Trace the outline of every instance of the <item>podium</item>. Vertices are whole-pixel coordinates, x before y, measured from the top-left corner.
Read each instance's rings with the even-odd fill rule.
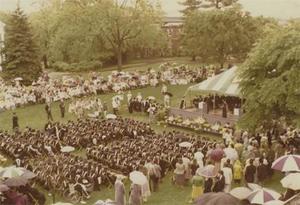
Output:
[[[202,103],[201,101],[198,105],[198,109],[202,111],[202,113],[207,113],[208,112],[208,108],[207,103],[206,103],[202,101]]]

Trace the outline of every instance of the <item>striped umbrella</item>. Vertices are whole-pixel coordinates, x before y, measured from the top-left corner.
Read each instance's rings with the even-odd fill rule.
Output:
[[[300,173],[290,173],[290,174],[284,177],[281,181],[282,186],[286,188],[288,188],[294,190],[300,190]]]
[[[216,175],[215,170],[215,166],[213,165],[208,165],[202,168],[200,168],[197,170],[197,174],[204,177],[211,178],[215,177]]]
[[[282,201],[278,200],[272,200],[274,201],[270,201],[264,204],[265,205],[282,205],[286,204]]]
[[[232,189],[229,193],[233,196],[237,198],[238,199],[242,200],[247,199],[247,198],[252,192],[252,190],[246,187],[239,187]]]
[[[270,201],[277,200],[279,199],[281,195],[278,193],[272,190],[264,188],[260,189],[259,189],[252,192],[247,198],[251,204],[264,204]]]
[[[285,155],[275,160],[272,164],[272,168],[276,170],[278,170],[284,172],[296,171],[300,171],[300,155]]]

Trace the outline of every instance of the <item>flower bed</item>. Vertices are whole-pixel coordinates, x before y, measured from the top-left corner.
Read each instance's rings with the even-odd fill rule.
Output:
[[[205,119],[200,117],[195,119],[184,119],[180,116],[168,116],[170,117],[166,118],[166,123],[170,125],[179,127],[184,128],[195,131],[212,133],[215,134],[222,134],[223,128],[223,126],[217,123],[213,125],[209,124]]]

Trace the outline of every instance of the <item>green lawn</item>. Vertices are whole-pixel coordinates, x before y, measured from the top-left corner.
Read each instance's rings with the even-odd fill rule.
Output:
[[[155,193],[151,196],[146,204],[151,205],[187,205],[190,198],[191,189],[190,185],[183,188],[177,187],[171,184],[171,173],[169,173],[160,186],[159,192]],[[38,104],[40,105],[31,105],[22,107],[15,110],[19,118],[20,129],[23,129],[27,126],[38,129],[42,129],[47,121],[46,117],[46,113],[44,109],[44,105]],[[145,69],[149,67],[153,67],[155,68],[162,63],[161,59],[156,61],[155,59],[143,62],[136,61],[124,67],[127,70],[138,70]],[[178,107],[181,98],[184,94],[186,90],[190,85],[183,85],[181,86],[168,86],[169,91],[174,94],[171,100],[172,106]],[[162,102],[161,87],[153,87],[138,89],[131,92],[135,95],[140,91],[144,97],[149,96],[155,96],[159,102]],[[91,205],[96,201],[100,199],[114,198],[114,190],[111,188],[106,188],[98,192],[94,192],[87,204]],[[6,130],[11,131],[12,123],[12,111],[6,111],[1,113],[0,114],[0,130]],[[73,114],[67,113],[65,118],[61,120],[59,113],[59,108],[58,103],[52,103],[52,113],[55,121],[65,122],[68,120],[75,120],[76,118]],[[144,121],[148,121],[147,115],[139,113],[129,114],[127,110],[125,99],[120,112],[122,116]],[[282,175],[276,174],[273,179],[267,182],[266,186],[270,187],[279,191],[281,191],[281,187],[278,182]],[[111,98],[116,94],[106,94],[104,95],[92,96],[95,97],[101,98],[102,102],[106,101],[108,104],[111,112]],[[178,129],[183,131],[182,129],[170,127],[163,125],[159,125],[152,122],[151,124],[157,132],[164,130]],[[188,63],[190,59],[165,59],[164,62],[169,61],[169,62]],[[49,197],[47,192],[42,188],[38,188],[44,192],[47,197],[47,204],[52,204],[52,197]],[[84,157],[86,153],[83,151],[77,151],[73,153]],[[66,201],[57,194],[56,195],[56,201]],[[107,75],[113,67],[107,68],[103,75]],[[128,194],[130,184],[127,180],[126,185],[126,191]],[[215,135],[205,135],[215,139],[219,139]],[[62,76],[59,72],[54,74],[58,77]],[[5,165],[12,163],[10,160]],[[65,104],[69,104],[70,100]]]

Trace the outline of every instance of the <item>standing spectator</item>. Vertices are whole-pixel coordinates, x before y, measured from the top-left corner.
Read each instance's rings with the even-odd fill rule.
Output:
[[[233,166],[233,172],[234,182],[238,184],[240,184],[242,179],[243,174],[243,170],[241,162],[238,160],[236,160]]]
[[[263,185],[265,180],[267,179],[268,175],[268,169],[267,165],[266,165],[262,162],[264,162],[264,159],[262,158],[259,159],[259,164],[257,168],[257,175],[258,183],[261,185]]]
[[[170,95],[169,94],[165,94],[164,97],[164,106],[165,108],[169,108],[170,106]]]
[[[183,186],[185,182],[185,165],[183,164],[183,160],[181,159],[180,158],[176,164],[176,169],[174,171],[175,179],[175,183],[180,186]]]
[[[225,179],[224,174],[222,170],[220,170],[217,175],[216,177],[216,181],[214,186],[213,188],[213,192],[223,192],[223,191],[225,187]]]
[[[202,192],[206,193],[210,193],[212,190],[213,181],[212,178],[205,178],[204,185],[204,191]]]
[[[161,176],[161,166],[160,168],[159,163],[157,159],[156,158],[153,162],[153,167],[154,175],[152,175],[152,179],[150,175],[150,178],[153,184],[153,192],[159,191],[158,190],[159,183]]]
[[[166,94],[168,90],[166,84],[163,84],[162,87],[161,92],[164,96]]]
[[[106,117],[107,113],[108,107],[106,102],[104,102],[103,107],[103,116]]]
[[[116,205],[125,205],[125,187],[122,181],[122,176],[119,176],[118,174],[115,184],[115,199]]]
[[[60,108],[61,118],[64,118],[65,114],[65,104],[63,99],[61,99],[59,106]]]
[[[18,117],[14,111],[12,119],[12,126],[14,131],[18,131],[19,128]]]
[[[46,103],[45,109],[47,114],[47,117],[48,121],[53,121],[52,112],[51,113],[51,109],[50,105],[51,107],[50,103]]]
[[[142,203],[142,189],[140,185],[136,184],[132,184],[130,189],[129,204],[134,205],[141,205]]]
[[[202,177],[198,175],[195,175],[192,179],[192,195],[191,193],[192,197],[191,195],[192,201],[190,202],[194,202],[203,192],[202,183]]]
[[[230,165],[226,163],[223,169],[222,170],[224,175],[225,181],[224,193],[225,191],[226,193],[230,192],[231,188],[231,184],[233,179],[232,169],[228,166]]]
[[[246,183],[254,183],[256,171],[256,167],[253,164],[254,160],[252,158],[251,160],[250,158],[249,163],[245,168],[245,179]]]

